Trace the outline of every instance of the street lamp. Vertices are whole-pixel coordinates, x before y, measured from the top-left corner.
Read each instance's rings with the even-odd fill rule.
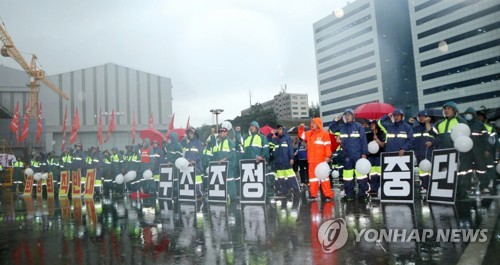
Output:
[[[221,109],[211,109],[210,112],[215,115],[216,115],[216,130],[218,133],[218,127],[219,126],[218,119],[218,115],[222,113],[225,110]]]

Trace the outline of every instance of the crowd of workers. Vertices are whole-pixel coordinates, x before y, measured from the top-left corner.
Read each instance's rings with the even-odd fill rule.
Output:
[[[99,192],[106,196],[111,192],[119,193],[139,191],[154,194],[158,191],[159,169],[160,164],[174,164],[178,158],[185,157],[191,165],[195,165],[195,180],[197,197],[203,197],[207,189],[205,173],[210,161],[229,161],[227,177],[228,195],[231,200],[239,200],[239,159],[253,159],[266,162],[267,166],[266,184],[275,196],[300,196],[301,192],[308,189],[310,200],[316,200],[321,192],[325,201],[333,200],[332,178],[320,179],[315,176],[315,167],[322,162],[328,162],[333,170],[338,171],[343,184],[344,200],[352,200],[356,198],[363,200],[377,194],[380,186],[380,152],[398,152],[401,156],[406,151],[414,151],[417,166],[423,159],[431,160],[433,149],[454,148],[450,135],[453,127],[462,122],[469,125],[474,146],[470,152],[460,154],[460,158],[457,199],[465,199],[471,187],[472,174],[476,174],[482,192],[496,194],[494,157],[498,146],[498,138],[494,127],[485,122],[486,115],[471,108],[467,109],[462,119],[455,103],[449,102],[443,105],[443,119],[434,124],[426,111],[420,111],[416,117],[405,120],[405,114],[401,109],[397,109],[375,121],[370,121],[364,125],[356,121],[354,111],[349,109],[329,123],[329,131],[323,129],[323,121],[319,118],[312,118],[309,131],[303,124],[298,126],[298,135],[293,137],[288,134],[286,128],[280,125],[267,136],[259,132],[260,126],[256,121],[250,122],[248,134],[243,135],[240,126],[233,127],[229,121],[224,121],[217,132],[213,129],[211,134],[205,141],[201,141],[197,130],[191,126],[181,140],[174,131],[161,143],[144,139],[140,145],[127,145],[123,151],[116,147],[101,152],[97,146],[93,146],[85,152],[81,144],[76,144],[73,150],[66,150],[58,157],[54,152],[33,154],[27,166],[21,157],[11,163],[14,170],[14,186],[16,191],[22,189],[25,178],[24,169],[29,166],[35,173],[52,172],[55,184],[59,183],[61,171],[80,170],[83,177],[88,169],[95,169],[97,173],[96,187],[103,186]],[[356,162],[362,158],[367,158],[372,165],[370,174],[362,175],[355,170]],[[421,181],[420,189],[425,194],[431,173],[419,170],[418,174]],[[137,177],[122,184],[115,181],[118,174],[126,175],[130,171],[135,172]],[[377,153],[368,152],[368,143],[373,141],[379,146]],[[335,140],[340,144],[336,150],[331,150],[331,134],[335,135]],[[142,179],[142,173],[150,169],[153,174],[153,179]]]

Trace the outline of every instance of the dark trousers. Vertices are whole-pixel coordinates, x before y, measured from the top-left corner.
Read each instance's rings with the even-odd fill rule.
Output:
[[[302,183],[307,184],[309,183],[308,172],[308,161],[306,160],[297,160],[297,163],[300,176],[301,182]]]

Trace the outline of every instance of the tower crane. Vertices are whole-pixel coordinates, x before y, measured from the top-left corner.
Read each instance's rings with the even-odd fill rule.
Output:
[[[0,39],[4,45],[0,51],[1,55],[5,57],[12,57],[23,69],[30,77],[29,88],[29,117],[34,118],[38,117],[39,95],[39,81],[41,82],[51,89],[60,96],[67,100],[69,99],[65,93],[46,78],[45,71],[37,66],[37,56],[32,53],[31,63],[28,64],[15,45],[12,39],[9,35],[3,23],[0,23]]]

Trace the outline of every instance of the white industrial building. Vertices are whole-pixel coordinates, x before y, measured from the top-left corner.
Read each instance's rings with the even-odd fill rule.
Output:
[[[276,95],[272,99],[259,104],[264,109],[273,109],[275,114],[278,119],[285,120],[307,118],[309,114],[308,98],[308,94],[292,93],[288,93],[283,91]],[[248,108],[241,111],[241,115],[247,115],[251,112],[251,108]]]
[[[14,141],[10,141],[14,147],[31,147],[48,151],[54,150],[58,153],[61,149],[63,116],[66,105],[68,110],[67,133],[67,147],[69,147],[69,139],[75,107],[78,108],[80,124],[78,139],[86,148],[97,144],[98,116],[101,111],[103,115],[103,133],[105,139],[111,112],[115,111],[116,130],[112,134],[109,141],[103,145],[103,149],[110,148],[115,145],[121,147],[131,143],[132,117],[134,112],[137,126],[137,132],[136,143],[140,142],[139,135],[140,130],[147,128],[150,115],[153,115],[155,127],[164,131],[168,126],[172,113],[172,79],[111,63],[82,69],[59,74],[51,75],[47,77],[71,99],[65,100],[43,85],[40,86],[40,94],[39,99],[43,107],[43,114],[45,127],[43,139],[41,144],[35,144],[36,119],[31,119],[30,136],[27,142],[18,144]],[[16,103],[20,102],[21,123],[25,105],[28,99],[28,89],[26,85],[29,81],[29,76],[22,71],[4,66],[0,66],[0,101],[4,110],[14,111]],[[0,132],[4,138],[9,139],[8,125]]]

